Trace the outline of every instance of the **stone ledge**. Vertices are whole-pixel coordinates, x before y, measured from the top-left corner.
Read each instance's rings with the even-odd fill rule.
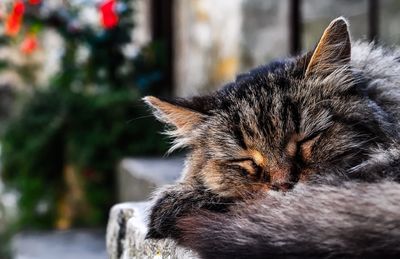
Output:
[[[157,241],[144,239],[147,230],[146,221],[147,210],[149,206],[149,202],[138,202],[136,203],[123,203],[115,205],[111,210],[107,230],[106,240],[107,244],[107,251],[110,259],[114,259],[169,258],[175,258],[194,259],[199,258],[191,251],[178,246],[171,240],[163,240]]]

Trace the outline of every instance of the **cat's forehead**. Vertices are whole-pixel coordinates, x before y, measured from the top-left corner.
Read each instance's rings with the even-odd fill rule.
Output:
[[[235,82],[229,85],[219,93],[218,98],[221,105],[218,107],[222,110],[227,110],[232,112],[247,113],[273,112],[282,105],[282,102],[287,102],[288,97],[293,100],[298,96],[296,88],[299,88],[299,81],[293,78],[292,78],[283,71],[274,73],[262,72],[253,75],[243,76]]]
[[[296,59],[287,59],[273,62],[268,65],[262,66],[252,70],[247,73],[239,75],[235,81],[227,85],[218,92],[217,97],[220,104],[219,108],[228,108],[232,111],[236,111],[240,112],[248,106],[256,111],[258,109],[263,109],[273,113],[278,111],[281,105],[289,103],[301,103],[305,104],[318,102],[322,100],[341,95],[341,87],[332,86],[336,81],[331,79],[331,81],[313,77],[308,78],[304,77],[304,66]],[[339,78],[338,84],[341,83]]]
[[[293,134],[304,131],[308,132],[315,128],[321,128],[330,121],[330,115],[324,108],[314,105],[319,102],[322,95],[317,93],[318,89],[306,89],[306,81],[291,75],[293,73],[289,65],[283,63],[279,63],[279,67],[275,65],[273,70],[264,67],[255,73],[241,76],[236,82],[230,85],[220,93],[220,107],[216,112],[217,123],[213,126],[227,131],[221,134],[222,138],[232,137],[236,139],[238,143],[246,142],[246,146],[264,146],[266,145],[279,147],[283,143]]]

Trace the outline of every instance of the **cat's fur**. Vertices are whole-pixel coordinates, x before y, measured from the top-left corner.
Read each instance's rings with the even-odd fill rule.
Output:
[[[292,191],[285,194],[276,192],[271,192],[256,201],[239,204],[226,214],[203,211],[193,211],[191,216],[180,219],[178,225],[182,232],[178,240],[182,244],[199,252],[202,258],[378,258],[399,258],[400,252],[400,184],[392,182],[380,183],[346,183],[341,186],[318,186],[299,184]]]
[[[396,183],[379,184],[383,180],[399,181],[399,170],[400,74],[399,51],[385,49],[366,43],[350,43],[347,21],[339,17],[328,26],[314,51],[299,57],[286,59],[253,70],[211,95],[191,98],[170,100],[147,97],[146,102],[153,107],[157,117],[174,128],[169,132],[174,138],[174,148],[184,146],[190,149],[183,178],[180,182],[159,192],[151,212],[148,237],[157,238],[172,237],[208,258],[228,257],[234,250],[236,258],[242,258],[251,250],[254,256],[269,254],[280,255],[293,249],[293,256],[309,251],[310,256],[344,254],[355,257],[364,249],[364,255],[374,256],[378,252],[398,253],[398,248],[393,248],[393,237],[398,237],[400,204],[398,198],[387,196],[400,192]],[[336,219],[345,217],[348,221],[343,225]],[[365,221],[370,222],[371,228],[367,229]],[[330,233],[319,231],[326,227]],[[309,241],[305,238],[314,235]],[[318,208],[312,209],[314,203]]]

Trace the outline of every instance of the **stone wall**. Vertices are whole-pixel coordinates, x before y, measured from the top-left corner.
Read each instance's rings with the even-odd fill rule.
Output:
[[[242,0],[217,1],[213,0],[177,0],[175,8],[175,61],[175,94],[180,95],[191,95],[214,88],[222,83],[233,79],[238,70],[240,61],[240,45],[242,16],[241,7]]]
[[[289,52],[289,27],[288,20],[289,0],[220,0],[216,1],[208,0],[176,0],[176,50],[175,93],[182,96],[205,92],[218,87],[224,82],[232,80],[237,73],[267,62],[273,59],[287,56]],[[310,49],[315,45],[324,29],[331,20],[339,16],[344,16],[350,20],[350,29],[354,39],[365,39],[367,32],[367,0],[302,0],[303,25],[302,45],[304,50]],[[380,5],[380,38],[383,43],[388,45],[400,43],[400,0],[381,0]]]

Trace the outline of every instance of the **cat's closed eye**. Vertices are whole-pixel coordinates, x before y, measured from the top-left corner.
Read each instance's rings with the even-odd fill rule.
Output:
[[[312,150],[315,144],[319,139],[321,135],[320,133],[316,134],[313,134],[299,142],[298,145],[298,154],[299,154],[302,161],[305,162],[310,162],[312,157]]]
[[[291,139],[288,143],[286,149],[288,156],[302,162],[310,162],[312,157],[312,150],[315,144],[318,140],[320,137],[321,133],[316,133],[310,135],[306,137],[300,137],[296,136],[291,138]]]
[[[256,177],[260,172],[261,168],[251,159],[238,159],[240,160],[231,161],[229,164],[233,166],[237,169],[245,176],[251,176]]]

